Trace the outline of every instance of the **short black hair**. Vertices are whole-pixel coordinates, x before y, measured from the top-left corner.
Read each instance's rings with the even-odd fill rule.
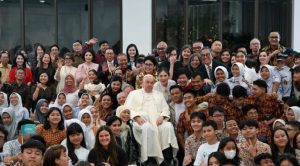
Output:
[[[37,140],[44,144],[44,146],[46,146],[46,142],[44,138],[45,137],[43,137],[39,135],[34,135],[29,138],[31,139]]]
[[[296,128],[299,132],[300,128],[300,122],[296,121],[288,121],[287,120],[286,125],[294,126],[292,127]]]
[[[252,104],[246,104],[248,105],[244,105],[242,108],[243,114],[246,115],[247,115],[248,112],[252,109],[254,109],[258,111],[258,109],[256,105]]]
[[[155,67],[156,65],[157,67],[158,63],[155,57],[153,56],[149,56],[151,55],[147,56],[146,56],[144,60],[144,63],[149,60],[150,61],[152,62]]]
[[[296,73],[300,72],[300,65],[297,65],[293,70],[294,73]]]
[[[281,162],[286,161],[284,160],[288,160],[293,166],[299,166],[299,164],[296,158],[293,156],[289,154],[282,154],[284,155],[280,155],[278,160],[277,161],[276,165],[281,165]]]
[[[176,47],[172,46],[168,46],[166,50],[166,54],[170,54],[171,52],[175,50],[177,55],[177,51]]]
[[[113,122],[117,121],[121,122],[119,123],[122,124],[122,120],[117,116],[113,115],[113,116],[108,117],[106,121],[106,125],[109,126],[111,126]]]
[[[30,138],[21,145],[21,151],[23,154],[24,149],[30,148],[34,148],[38,149],[42,151],[42,153],[43,155],[46,149],[45,145],[40,141],[39,140]]]
[[[202,128],[210,126],[215,130],[217,130],[218,129],[217,124],[215,121],[211,120],[208,120],[204,122]]]
[[[216,89],[216,93],[222,96],[224,96],[228,97],[230,94],[230,88],[228,84],[224,82],[219,84],[218,84]]]
[[[255,85],[261,88],[264,88],[266,93],[267,93],[267,89],[268,85],[267,84],[264,80],[258,79],[259,80],[255,80],[253,83],[253,85]]]
[[[234,98],[246,97],[247,95],[247,90],[243,87],[240,85],[236,85],[232,90],[232,94]]]
[[[193,79],[197,77],[198,76],[200,76],[201,80],[205,79],[204,78],[204,77],[201,72],[197,71],[195,73],[194,71],[191,75],[192,80]]]
[[[195,118],[199,118],[200,119],[204,122],[206,121],[206,117],[204,113],[200,112],[193,112],[190,116],[190,121]]]
[[[223,107],[219,105],[216,106],[212,107],[211,107],[207,110],[209,110],[209,116],[214,116],[212,115],[216,112],[221,112],[223,115],[225,111]]]
[[[220,161],[220,166],[226,166],[224,165],[228,166],[226,165],[234,166],[238,166],[238,164],[233,160],[225,158],[227,159]]]
[[[22,119],[24,120],[19,121],[17,127],[18,132],[20,129],[21,131],[21,127],[24,125],[29,124],[35,124],[32,120],[26,119]]]
[[[246,127],[246,126],[251,127],[259,128],[258,127],[258,122],[257,122],[254,120],[250,119],[246,119],[246,120],[241,121],[239,125],[239,128],[242,129]]]
[[[186,94],[192,94],[195,98],[196,96],[196,92],[195,91],[191,89],[187,89],[187,90],[183,92],[183,96]]]
[[[260,165],[260,162],[265,159],[271,159],[272,161],[272,155],[268,153],[262,153],[254,157],[254,161],[256,165]]]
[[[108,44],[110,43],[106,40],[101,40],[99,43],[99,47],[103,44],[107,43]]]
[[[60,50],[59,46],[56,44],[54,44],[50,46],[50,52],[53,47],[57,47],[58,49],[59,50]]]
[[[175,84],[177,85],[172,85],[169,90],[170,90],[170,92],[174,89],[178,89],[182,92],[183,92],[183,88],[179,85]]]
[[[80,40],[75,40],[73,43],[73,44],[78,42],[79,43],[82,45],[82,41]]]

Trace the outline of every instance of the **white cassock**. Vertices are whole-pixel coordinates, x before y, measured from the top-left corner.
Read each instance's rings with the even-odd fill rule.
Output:
[[[131,111],[131,118],[139,116],[143,118],[147,122],[140,126],[135,121],[133,124],[133,131],[135,138],[141,147],[141,157],[140,161],[143,162],[147,161],[148,157],[155,157],[160,164],[163,160],[163,156],[162,151],[163,150],[171,146],[173,150],[173,156],[175,157],[178,150],[178,146],[173,125],[168,121],[170,114],[169,107],[166,102],[162,93],[153,89],[151,93],[145,93],[144,89],[134,90],[135,91],[130,92],[126,100],[125,104]],[[166,118],[161,125],[157,126],[156,121],[160,115]]]

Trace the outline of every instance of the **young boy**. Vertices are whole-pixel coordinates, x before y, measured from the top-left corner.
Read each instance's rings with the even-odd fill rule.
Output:
[[[267,153],[263,153],[261,154],[256,156],[254,159],[256,166],[275,166],[273,161],[272,158],[271,154]]]
[[[191,126],[194,132],[194,133],[187,138],[185,142],[185,154],[184,161],[183,161],[186,166],[192,165],[196,158],[197,151],[201,144],[207,143],[206,142],[206,141],[202,136],[202,126],[203,124],[206,120],[204,113],[200,112],[193,112],[190,117]]]
[[[219,144],[219,142],[217,136],[217,125],[215,121],[209,120],[204,123],[202,128],[203,132],[203,136],[205,139],[207,143],[201,144],[197,152],[196,159],[194,163],[194,166],[198,166],[201,164],[206,164],[207,166],[208,157],[212,152],[216,152],[218,148]]]
[[[210,119],[216,122],[217,126],[217,131],[216,129],[219,138],[224,138],[225,136],[225,131],[224,133],[225,125],[225,121],[224,108],[221,106],[217,106],[213,107],[210,107],[209,109],[209,113]]]
[[[46,149],[44,144],[40,141],[35,139],[30,138],[21,146],[20,165],[25,166],[41,166],[42,164],[43,155]]]
[[[257,122],[258,124],[259,131],[258,132],[258,139],[264,142],[265,141],[266,141],[270,142],[271,138],[271,132],[270,128],[264,121],[258,122],[258,110],[256,106],[252,104],[244,105],[242,109],[246,120],[247,119],[251,119]]]
[[[250,166],[255,165],[254,161],[254,157],[262,153],[270,153],[271,155],[271,150],[269,145],[262,142],[257,139],[258,129],[258,124],[255,120],[249,119],[245,119],[247,120],[243,120],[240,124],[240,128],[242,132],[242,134],[245,139],[246,140],[242,140],[242,142],[238,144],[238,147],[240,151],[239,154],[239,156],[242,160],[244,164],[245,165]]]

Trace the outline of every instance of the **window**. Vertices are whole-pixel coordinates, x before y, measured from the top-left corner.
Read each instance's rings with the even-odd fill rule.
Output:
[[[11,0],[9,1],[0,1],[0,40],[0,50],[3,49],[11,49],[17,46],[19,46],[20,48],[21,42],[20,35],[21,37],[20,28],[20,1],[18,0]]]
[[[55,43],[55,19],[54,4],[54,0],[47,0],[43,3],[37,0],[24,0],[25,10],[25,45],[29,45],[33,46],[34,43],[41,43],[46,47],[51,45]]]

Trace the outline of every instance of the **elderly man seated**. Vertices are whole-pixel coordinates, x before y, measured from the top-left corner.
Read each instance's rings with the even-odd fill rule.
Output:
[[[178,150],[178,146],[177,141],[175,134],[173,125],[169,121],[168,123],[170,113],[169,108],[166,102],[162,93],[152,89],[155,82],[155,78],[151,75],[145,75],[143,81],[143,88],[141,89],[132,91],[128,96],[125,103],[125,106],[129,107],[131,111],[131,117],[134,121],[133,128],[133,132],[135,137],[137,141],[141,146],[141,157],[140,161],[145,163],[147,165],[150,161],[153,164],[158,165],[157,163],[161,164],[163,161],[165,165],[171,165],[175,164],[173,159],[176,154]]]

